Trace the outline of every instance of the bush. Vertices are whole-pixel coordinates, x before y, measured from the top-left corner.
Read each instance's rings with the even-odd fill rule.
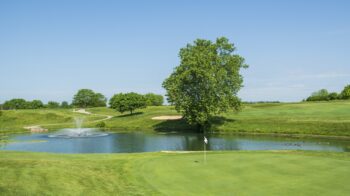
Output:
[[[106,125],[104,121],[102,121],[98,123],[94,126],[98,128],[102,128],[106,127]]]

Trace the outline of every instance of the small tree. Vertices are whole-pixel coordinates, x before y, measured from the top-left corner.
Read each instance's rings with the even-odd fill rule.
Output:
[[[53,101],[49,101],[47,105],[47,108],[51,108],[52,109],[61,107],[59,106],[61,105],[57,102]]]
[[[341,98],[344,99],[350,99],[350,85],[346,85],[348,86],[345,86],[340,95]]]
[[[147,106],[159,106],[163,105],[164,99],[162,95],[158,95],[153,93],[147,93],[149,94],[145,94],[144,97],[145,97]]]
[[[234,53],[235,49],[234,44],[230,43],[227,38],[221,37],[214,42],[207,40],[197,39],[193,44],[189,44],[180,50],[179,54],[180,60],[180,64],[168,78],[163,83],[163,87],[167,90],[167,94],[169,103],[173,104],[178,112],[181,112],[188,123],[197,125],[198,129],[203,130],[204,125],[209,125],[209,120],[212,115],[218,114],[226,111],[230,109],[237,110],[240,108],[240,100],[237,95],[238,92],[242,86],[243,79],[239,72],[241,68],[247,67],[242,57]]]
[[[73,105],[77,107],[85,108],[88,107],[95,107],[106,106],[106,103],[107,99],[100,93],[96,93],[93,91],[89,89],[80,89],[74,96],[72,104]]]
[[[70,108],[71,107],[67,101],[63,101],[60,106],[62,108]]]
[[[38,100],[34,100],[27,103],[27,105],[28,109],[39,109],[44,107],[44,105],[42,101]]]
[[[141,95],[133,92],[124,94],[122,93],[116,94],[110,99],[109,103],[111,108],[115,109],[120,112],[123,113],[126,111],[129,111],[131,115],[137,109],[143,108],[146,107],[146,101],[144,97],[144,96]]]

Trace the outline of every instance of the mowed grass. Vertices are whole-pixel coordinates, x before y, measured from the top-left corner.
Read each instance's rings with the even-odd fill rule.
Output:
[[[350,178],[350,153],[333,153],[290,151],[237,151],[235,152],[208,152],[207,157],[207,162],[203,163],[203,154],[199,152],[193,153],[159,153],[115,154],[87,154],[71,155],[38,153],[0,152],[0,192],[4,195],[340,195],[350,195],[350,189],[348,185]]]
[[[319,102],[285,103],[253,104],[245,104],[239,113],[231,111],[211,119],[212,123],[211,131],[225,133],[253,133],[286,134],[320,135],[331,136],[350,136],[350,101],[336,101],[332,102]],[[105,122],[106,128],[112,131],[155,131],[160,132],[183,131],[196,131],[194,127],[187,124],[184,120],[163,121],[151,120],[152,117],[167,115],[179,115],[172,106],[160,106],[156,107],[148,107],[144,109],[138,110],[132,116],[127,113],[121,114],[110,108],[91,108],[87,110],[95,114],[114,116]],[[72,109],[66,109],[52,110],[47,109],[43,110],[31,110],[3,111],[3,115],[0,118],[0,132],[6,132],[18,130],[23,130],[22,127],[28,125],[35,125],[39,124],[52,130],[61,128],[74,126],[74,116],[79,115],[72,113]],[[83,115],[85,119],[83,127],[97,127],[96,120],[105,118],[104,116],[92,115]]]
[[[294,134],[315,135],[338,136],[350,136],[350,101],[337,101],[335,102],[323,102],[283,103],[255,104],[244,104],[241,112],[229,112],[215,117],[211,120],[213,125],[210,131],[225,133],[258,133],[281,134]],[[169,106],[163,106],[159,107],[150,107],[140,110],[138,114],[132,115],[122,115],[110,109],[100,108],[93,108],[89,110],[94,113],[107,113],[115,117],[106,122],[106,127],[111,129],[124,130],[124,131],[131,130],[147,131],[147,130],[167,132],[172,131],[195,131],[195,127],[188,126],[184,120],[170,121],[155,121],[150,118],[163,115],[178,115],[174,108]]]

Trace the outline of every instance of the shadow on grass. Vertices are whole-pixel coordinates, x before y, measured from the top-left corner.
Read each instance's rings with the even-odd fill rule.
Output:
[[[114,117],[119,118],[128,117],[135,116],[143,114],[143,112],[138,112],[134,113],[130,114],[132,113],[130,113],[122,115],[116,116]]]
[[[197,127],[198,126],[193,125],[189,125],[184,119],[181,119],[177,120],[169,120],[163,121],[153,126],[154,129],[159,132],[200,132]],[[235,120],[233,119],[228,119],[224,117],[220,116],[214,116],[216,117],[212,117],[210,120],[211,125],[209,129],[212,131],[215,131],[215,128],[227,122],[235,122]]]
[[[158,132],[196,132],[196,127],[188,124],[184,119],[180,119],[176,120],[168,120],[162,121],[153,126],[154,130]]]

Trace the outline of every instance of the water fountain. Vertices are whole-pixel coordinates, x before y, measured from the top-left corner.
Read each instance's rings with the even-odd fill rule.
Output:
[[[68,138],[74,138],[93,137],[99,137],[109,135],[106,133],[102,132],[97,129],[91,128],[82,128],[83,122],[84,122],[84,118],[80,117],[75,117],[75,122],[76,128],[70,128],[62,129],[55,133],[48,136],[49,137]]]

